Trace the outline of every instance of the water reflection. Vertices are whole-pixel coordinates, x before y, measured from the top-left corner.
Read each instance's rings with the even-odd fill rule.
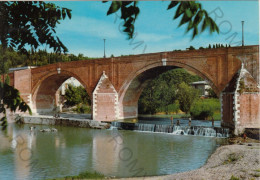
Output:
[[[46,126],[36,126],[36,129],[31,132],[28,125],[19,126],[14,124],[9,124],[7,134],[0,133],[0,179],[43,179],[68,176],[69,175],[76,175],[84,171],[97,171],[109,176],[125,177],[136,176],[169,174],[194,169],[203,165],[208,157],[215,149],[220,144],[223,139],[204,137],[180,136],[169,134],[136,132],[130,131],[118,131],[117,129],[109,130],[97,130],[81,128],[65,127],[56,127],[59,132],[49,132],[43,133],[38,130],[49,127]]]
[[[93,160],[92,165],[95,170],[104,174],[113,175],[118,168],[118,164],[119,158],[118,160],[119,151],[122,147],[121,140],[117,139],[117,137],[106,136],[101,130],[100,133],[96,135],[93,139],[93,146],[92,150],[93,154]]]

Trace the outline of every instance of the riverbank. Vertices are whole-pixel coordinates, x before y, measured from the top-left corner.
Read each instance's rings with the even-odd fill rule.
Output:
[[[175,114],[177,113],[171,113],[167,114],[163,112],[161,113],[157,113],[152,115],[150,114],[139,114],[138,117],[150,117],[165,118],[169,118],[169,120],[172,116],[174,119],[187,119],[192,116],[188,115],[190,114],[181,113]],[[221,114],[219,113],[214,113],[213,118],[216,121],[221,121]]]
[[[233,138],[231,141],[236,144],[231,145],[227,145],[219,147],[209,158],[206,164],[200,168],[195,170],[163,176],[146,177],[128,178],[123,178],[121,179],[138,180],[144,179],[161,180],[183,180],[187,179],[192,180],[201,180],[205,179],[220,180],[255,180],[259,179],[260,175],[260,144],[258,140],[247,139],[244,143],[242,138]]]

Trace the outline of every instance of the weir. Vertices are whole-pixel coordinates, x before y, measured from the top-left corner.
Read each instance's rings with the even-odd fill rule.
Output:
[[[145,132],[164,133],[170,133],[176,135],[191,135],[198,136],[217,137],[221,137],[226,138],[224,137],[229,137],[229,130],[228,128],[214,127],[194,126],[180,126],[172,125],[152,124],[136,123],[132,123],[116,122],[115,121],[111,123],[112,126],[118,128],[118,129],[129,130]]]

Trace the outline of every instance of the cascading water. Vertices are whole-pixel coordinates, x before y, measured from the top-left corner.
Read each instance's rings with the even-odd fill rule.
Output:
[[[183,126],[169,125],[153,124],[133,123],[116,122],[112,122],[111,126],[121,129],[139,131],[149,132],[166,133],[171,133],[177,135],[193,135],[198,136],[217,137],[229,137],[229,129],[225,128],[215,127],[192,126]]]

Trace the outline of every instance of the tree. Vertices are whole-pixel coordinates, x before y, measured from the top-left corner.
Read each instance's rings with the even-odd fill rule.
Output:
[[[186,71],[187,70],[181,68],[177,68],[177,69],[170,70],[166,72],[161,74],[157,77],[149,82],[147,85],[144,89],[139,99],[138,104],[138,111],[145,114],[146,113],[153,114],[161,110],[166,111],[164,112],[168,113],[168,106],[172,104],[178,99],[177,97],[178,87],[180,83],[184,82],[188,84],[192,82],[202,80],[199,76],[193,75],[192,75]]]
[[[178,96],[179,103],[180,105],[180,109],[187,114],[189,113],[192,105],[196,100],[198,97],[199,91],[194,88],[187,85],[186,83],[182,82],[178,87],[177,98]]]
[[[56,24],[60,23],[60,20],[64,19],[68,16],[71,19],[71,10],[66,8],[61,8],[52,3],[49,3],[37,1],[23,1],[13,2],[8,1],[4,2],[0,2],[0,40],[4,50],[8,47],[11,47],[18,50],[25,51],[25,46],[28,45],[37,49],[40,45],[45,44],[49,45],[56,52],[67,52],[67,49],[56,34],[55,27],[56,29]]]
[[[30,114],[31,112],[31,111],[29,107],[20,96],[19,91],[6,83],[0,82],[0,96],[1,100],[0,107],[0,113],[3,113],[3,118],[2,116],[0,120],[3,131],[7,126],[7,123],[6,108],[10,109],[12,111],[16,111],[17,109],[24,112],[28,110]]]
[[[89,96],[84,88],[85,87],[79,86],[76,87],[70,84],[69,84],[67,89],[65,91],[65,97],[66,101],[65,104],[69,106],[73,106],[83,103],[81,104],[90,105],[91,103],[91,101]]]
[[[196,49],[192,46],[191,46],[187,49],[191,50],[195,50]]]
[[[216,94],[212,88],[207,89],[206,90],[208,93],[208,97],[211,98],[218,98],[217,94]]]
[[[1,50],[2,60],[1,75],[7,73],[6,63],[7,59],[5,55],[8,47],[19,51],[23,53],[28,53],[25,47],[28,46],[34,47],[36,50],[41,44],[46,44],[56,52],[67,52],[67,48],[65,46],[56,35],[56,24],[67,17],[71,18],[71,10],[65,8],[61,8],[52,3],[39,2],[23,1],[14,2],[8,1],[0,2],[0,41],[2,46]],[[0,81],[0,113],[3,113],[3,116],[0,121],[3,129],[5,129],[7,125],[6,114],[6,108],[8,108],[12,111],[16,111],[18,109],[22,111],[28,111],[31,113],[29,106],[24,102],[20,96],[19,91],[6,83]]]
[[[161,101],[160,100],[160,94],[158,90],[157,89],[159,81],[155,80],[148,82],[147,87],[150,87],[146,89],[145,89],[141,95],[139,100],[138,103],[139,113],[142,113],[147,114],[145,113],[151,114],[155,114],[157,110],[160,106]]]
[[[185,24],[188,24],[186,29],[186,33],[190,31],[193,31],[192,39],[200,33],[204,31],[205,29],[209,28],[210,32],[211,33],[215,32],[219,33],[219,29],[215,22],[213,20],[208,14],[206,10],[203,9],[201,4],[197,2],[193,1],[171,1],[169,5],[168,6],[167,10],[170,10],[176,7],[176,11],[173,18],[174,20],[180,18],[178,17],[182,17],[180,22],[178,26],[179,27]],[[120,10],[121,10],[120,20],[121,18],[124,22],[123,27],[123,32],[127,33],[129,39],[133,38],[134,37],[135,27],[134,25],[138,16],[140,12],[137,1],[112,1],[110,6],[107,12],[107,16],[116,13]],[[199,31],[199,27],[201,27],[200,29]]]

